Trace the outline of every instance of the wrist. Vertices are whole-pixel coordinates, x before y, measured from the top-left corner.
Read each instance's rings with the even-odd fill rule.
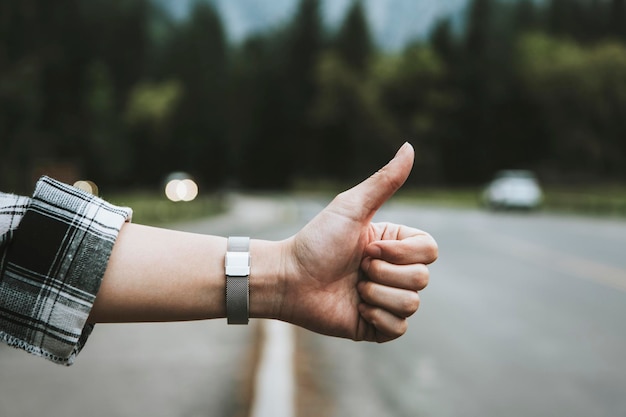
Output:
[[[278,242],[254,239],[253,238],[250,242],[251,268],[250,273],[250,301],[249,308],[250,318],[259,318],[280,319],[282,308],[285,298],[286,283],[285,264],[285,246],[284,242],[278,241]]]

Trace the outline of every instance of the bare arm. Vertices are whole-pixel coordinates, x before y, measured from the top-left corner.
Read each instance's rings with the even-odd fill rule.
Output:
[[[176,321],[221,318],[225,317],[225,294],[224,255],[226,251],[226,238],[183,232],[126,223],[121,230],[114,248],[90,317],[91,322],[119,322]],[[275,318],[280,284],[277,260],[281,259],[282,243],[252,239],[250,249],[254,264],[250,280],[250,313],[252,317]]]
[[[250,317],[284,320],[320,333],[359,340],[384,342],[401,336],[407,329],[406,319],[418,309],[420,300],[417,292],[426,287],[429,279],[427,265],[437,258],[437,244],[427,233],[403,225],[370,223],[373,215],[404,182],[411,171],[414,154],[412,147],[406,143],[389,164],[364,182],[341,194],[313,220],[292,238],[278,242],[252,240],[250,250],[252,261],[250,280]],[[91,322],[162,321],[205,319],[225,317],[224,255],[226,251],[226,238],[208,236],[128,224],[122,229],[113,250],[103,281],[90,317]]]

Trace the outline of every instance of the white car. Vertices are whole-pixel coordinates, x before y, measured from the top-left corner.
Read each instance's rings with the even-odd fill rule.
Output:
[[[508,170],[498,172],[495,177],[488,185],[483,193],[483,201],[486,206],[493,209],[525,209],[530,210],[538,208],[542,204],[543,194],[540,185],[536,177],[531,171],[521,170]]]

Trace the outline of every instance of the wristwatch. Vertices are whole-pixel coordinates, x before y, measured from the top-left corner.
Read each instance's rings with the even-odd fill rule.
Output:
[[[226,289],[226,312],[228,324],[248,324],[249,320],[249,286],[250,264],[250,255],[249,251],[250,241],[250,237],[229,237],[225,261]]]

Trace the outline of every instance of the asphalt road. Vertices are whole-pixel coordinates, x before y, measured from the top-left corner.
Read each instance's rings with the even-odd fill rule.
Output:
[[[0,343],[0,417],[195,417],[246,416],[249,410],[257,344],[257,322],[247,327],[226,325],[225,320],[199,322],[154,324],[98,324],[72,367],[62,367]],[[264,199],[234,198],[232,212],[218,218],[170,226],[181,230],[222,235],[246,233],[256,237],[263,230],[280,230],[272,224],[291,224],[291,206]]]
[[[422,294],[421,310],[411,319],[408,333],[398,341],[382,345],[360,343],[319,336],[299,329],[296,333],[296,405],[299,416],[431,416],[435,417],[458,416],[626,416],[626,222],[535,214],[502,214],[390,204],[377,219],[411,224],[432,233],[440,245],[440,259],[431,268],[431,284]],[[99,325],[73,367],[63,368],[0,345],[0,416],[126,416],[234,416],[246,409],[251,352],[255,345],[255,326],[231,328],[222,321],[193,323],[121,325]],[[182,229],[215,234],[247,233],[258,238],[288,237],[324,205],[314,200],[248,201],[235,205],[234,216],[175,226]]]
[[[431,268],[431,284],[422,294],[421,310],[411,319],[408,333],[398,341],[383,345],[355,344],[299,332],[300,345],[307,349],[308,366],[317,370],[317,402],[322,404],[324,397],[333,406],[327,416],[460,416],[469,417],[524,416],[613,417],[626,415],[626,222],[621,221],[557,216],[538,213],[502,213],[395,206],[382,213],[379,218],[414,225],[432,233],[440,245],[440,258]]]

